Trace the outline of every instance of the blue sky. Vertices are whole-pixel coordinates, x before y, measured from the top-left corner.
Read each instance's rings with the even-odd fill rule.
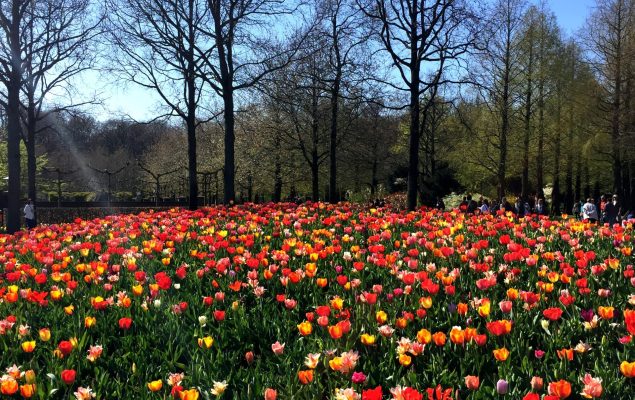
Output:
[[[575,35],[578,30],[582,28],[587,17],[595,4],[595,0],[547,0],[546,2],[549,8],[553,11],[557,18],[559,23],[562,28],[564,33],[568,35]],[[533,1],[533,3],[540,3],[537,1]]]
[[[157,96],[153,93],[131,84],[126,85],[105,80],[103,76],[98,73],[91,73],[87,76],[83,77],[82,81],[87,87],[95,86],[91,89],[100,91],[104,99],[103,106],[93,110],[94,116],[100,120],[129,116],[138,120],[147,120],[158,114],[157,101]],[[545,0],[547,7],[553,11],[565,36],[577,36],[583,28],[584,24],[594,5],[596,0]],[[542,0],[528,0],[534,4],[539,4]]]

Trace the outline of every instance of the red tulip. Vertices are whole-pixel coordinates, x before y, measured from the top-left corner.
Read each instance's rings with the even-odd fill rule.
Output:
[[[132,323],[132,319],[127,317],[124,317],[119,319],[119,328],[123,330],[127,330],[130,329]]]
[[[76,371],[71,369],[72,370],[63,370],[61,374],[61,378],[64,383],[68,385],[70,385],[74,383],[76,376]]]

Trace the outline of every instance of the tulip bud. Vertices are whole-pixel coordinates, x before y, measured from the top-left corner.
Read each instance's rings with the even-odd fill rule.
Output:
[[[534,376],[531,380],[531,387],[533,391],[540,391],[542,390],[544,385],[543,380],[541,377]]]
[[[251,351],[249,351],[245,353],[245,359],[247,363],[247,364],[251,365],[253,363],[254,359],[254,353]]]
[[[267,400],[276,400],[277,398],[277,392],[276,390],[271,388],[267,388],[264,393],[264,399]]]
[[[496,389],[497,393],[502,395],[507,394],[509,389],[509,385],[507,381],[502,379],[499,379],[496,385]]]
[[[30,384],[35,383],[36,379],[36,376],[34,370],[26,370],[24,376],[25,379],[27,384]]]
[[[50,329],[46,328],[43,328],[39,330],[39,336],[41,341],[46,342],[50,340],[51,336],[51,334]]]

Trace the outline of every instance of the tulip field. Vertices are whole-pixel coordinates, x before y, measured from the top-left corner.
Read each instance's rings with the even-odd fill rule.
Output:
[[[635,399],[635,234],[632,222],[611,227],[591,224],[570,218],[551,219],[534,216],[518,219],[510,214],[467,215],[452,211],[424,210],[409,212],[350,205],[304,204],[221,206],[194,211],[174,210],[83,220],[0,236],[0,391],[3,398],[66,399],[396,399],[400,400],[485,399]]]

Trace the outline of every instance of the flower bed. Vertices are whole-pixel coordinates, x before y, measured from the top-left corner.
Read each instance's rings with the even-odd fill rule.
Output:
[[[367,209],[351,205],[282,205],[207,208],[196,212],[176,210],[115,216],[46,227],[13,236],[0,236],[0,342],[1,394],[17,398],[178,399],[216,398],[255,399],[493,399],[635,398],[635,310],[633,255],[633,226],[597,227],[578,221],[529,217],[520,221],[505,215],[468,216],[452,212],[423,211],[412,213]]]

